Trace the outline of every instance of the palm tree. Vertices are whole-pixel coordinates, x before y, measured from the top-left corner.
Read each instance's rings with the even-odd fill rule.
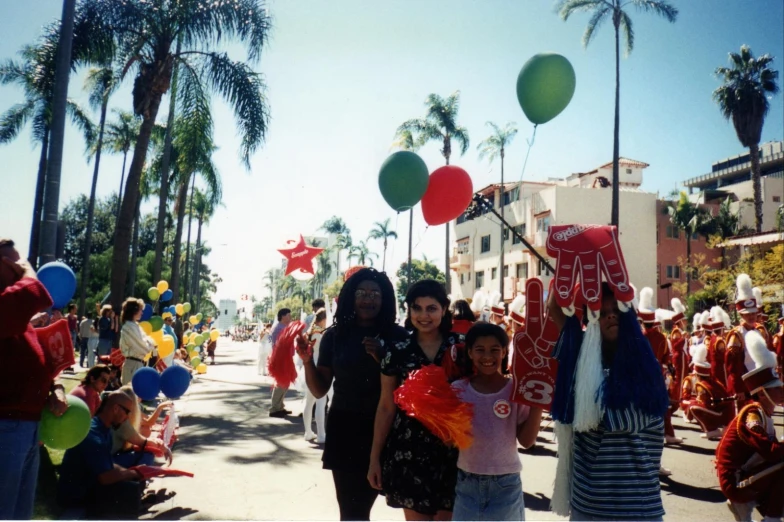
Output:
[[[79,314],[84,314],[86,297],[87,283],[89,279],[89,261],[92,238],[92,233],[96,192],[106,119],[107,108],[109,99],[116,85],[115,78],[110,67],[89,69],[85,82],[85,88],[89,93],[89,102],[92,108],[100,110],[98,138],[94,147],[95,161],[91,187],[85,236],[85,242],[80,288],[79,307]]]
[[[270,291],[270,298],[272,303],[277,302],[277,288],[276,281],[280,279],[280,269],[273,269],[275,268],[266,270],[263,279],[264,287]]]
[[[351,260],[350,253],[353,246],[353,240],[350,234],[341,234],[337,236],[336,241],[334,248],[336,249],[337,255],[338,268],[339,266],[340,255],[343,250],[347,250],[347,262],[350,269],[351,265]],[[338,269],[338,274],[340,274],[339,267]]]
[[[743,146],[749,149],[754,200],[756,233],[762,232],[763,211],[760,179],[759,144],[764,123],[770,105],[768,97],[780,92],[777,82],[778,71],[771,69],[770,65],[773,61],[773,57],[767,54],[755,58],[749,46],[742,45],[739,53],[729,53],[730,67],[718,67],[715,74],[722,79],[723,84],[713,92],[713,98],[718,105],[724,117],[732,122],[739,140]]]
[[[358,265],[365,266],[369,264],[372,268],[373,264],[373,258],[378,258],[377,254],[370,251],[365,241],[361,240],[356,245],[352,245],[349,249],[348,259],[356,259]]]
[[[491,135],[477,145],[480,160],[486,157],[491,164],[499,156],[501,161],[500,203],[499,201],[501,219],[500,252],[500,263],[499,292],[504,296],[504,280],[503,276],[505,240],[504,219],[504,197],[505,193],[504,180],[504,168],[505,150],[517,133],[517,129],[514,123],[510,122],[502,129],[493,122],[488,121],[487,125],[491,127],[493,131]]]
[[[195,265],[193,276],[192,295],[196,296],[196,300],[198,304],[199,277],[203,248],[201,242],[201,238],[202,228],[204,224],[208,223],[214,213],[217,206],[220,202],[209,196],[204,192],[197,189],[193,199],[193,208],[194,216],[197,220],[197,234],[196,247],[194,251]]]
[[[270,23],[261,0],[237,0],[222,2],[125,1],[107,0],[84,0],[79,4],[84,16],[100,27],[102,33],[112,35],[119,44],[118,64],[125,73],[132,70],[135,75],[133,94],[134,113],[143,118],[128,175],[113,252],[111,285],[113,306],[119,307],[127,274],[131,224],[139,193],[139,184],[153,127],[164,94],[169,90],[174,68],[180,66],[180,82],[184,92],[190,93],[184,99],[195,101],[205,98],[207,89],[221,94],[233,108],[241,136],[241,158],[248,169],[250,156],[264,141],[268,123],[268,112],[262,76],[245,63],[231,60],[227,54],[214,51],[214,47],[228,38],[237,40],[247,48],[248,59],[255,62],[260,58],[262,47],[266,44]],[[198,112],[201,107],[184,103],[185,115],[189,110]],[[177,52],[174,45],[182,37],[183,49]]]
[[[452,152],[452,140],[454,139],[460,146],[461,155],[465,154],[469,145],[469,138],[467,130],[457,124],[457,115],[459,107],[459,90],[445,99],[436,94],[429,94],[426,100],[427,114],[424,118],[407,120],[397,129],[396,138],[404,143],[411,141],[417,146],[422,146],[431,141],[437,141],[443,144],[441,151],[447,165],[449,165]],[[450,255],[449,222],[446,227],[445,261],[446,287],[449,292],[451,275],[449,264]],[[412,137],[408,138],[407,133]]]
[[[410,151],[414,152],[418,150],[419,146],[410,130],[399,128],[396,133],[396,139],[391,146],[398,149]],[[413,206],[409,211],[409,228],[408,243],[407,270],[406,281],[411,282],[411,275],[413,239]]]
[[[337,241],[334,247],[337,251],[336,268],[338,275],[340,274],[340,259],[341,251],[348,248],[351,244],[351,231],[343,220],[337,216],[333,216],[325,221],[319,229],[322,230],[329,234],[337,235]],[[342,239],[342,237],[348,239]]]
[[[328,251],[324,251],[316,257],[317,263],[317,272],[316,277],[318,289],[318,294],[322,294],[328,280],[332,272],[332,263],[330,260]]]
[[[614,123],[611,225],[619,226],[619,118],[620,96],[620,31],[624,33],[626,55],[630,55],[634,45],[634,34],[632,21],[624,7],[630,4],[642,11],[655,13],[672,23],[677,19],[678,9],[664,0],[560,0],[556,7],[561,17],[565,22],[574,13],[582,11],[593,12],[582,38],[583,46],[587,48],[594,36],[599,26],[609,18],[613,23],[615,39],[615,110]]]
[[[666,209],[670,217],[670,222],[678,229],[684,231],[686,238],[687,253],[686,266],[686,296],[688,297],[691,292],[691,283],[693,268],[691,264],[691,243],[692,237],[698,234],[706,237],[715,229],[715,224],[712,219],[709,211],[702,207],[691,202],[685,192],[681,192],[677,195],[679,200],[671,202]]]
[[[382,222],[374,222],[374,228],[370,230],[368,239],[379,239],[383,240],[383,254],[382,271],[385,271],[385,266],[386,254],[388,243],[388,238],[398,239],[397,233],[390,229],[390,220],[389,218]]]
[[[13,106],[0,116],[0,144],[8,143],[14,140],[29,121],[32,126],[32,140],[41,145],[37,177],[28,259],[34,266],[38,266],[38,257],[49,144],[51,124],[51,103],[54,79],[55,59],[59,38],[59,23],[47,26],[38,44],[26,46],[19,51],[20,61],[8,60],[0,65],[0,85],[16,84],[23,89],[24,101]],[[71,121],[82,133],[88,147],[93,143],[94,137],[93,125],[86,111],[70,99],[66,108]],[[77,35],[74,41],[72,59],[74,66],[84,60],[89,47],[81,36]]]
[[[133,232],[132,237],[130,271],[127,295],[134,295],[135,289],[137,272],[138,250],[139,236],[141,225],[141,210],[140,212],[141,203],[149,198],[155,193],[158,182],[155,175],[149,169],[145,169],[140,180],[140,193],[135,211]]]
[[[123,160],[121,173],[120,188],[118,193],[117,216],[119,217],[122,193],[126,170],[127,155],[135,143],[138,137],[141,121],[130,112],[112,109],[117,118],[114,122],[109,123],[106,130],[106,145],[109,151],[123,154]]]

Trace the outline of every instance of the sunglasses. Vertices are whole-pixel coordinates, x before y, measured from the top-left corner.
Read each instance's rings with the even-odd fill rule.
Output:
[[[355,292],[355,297],[358,299],[367,299],[373,301],[380,300],[382,296],[381,292],[377,291],[372,291],[368,292],[360,289]]]
[[[127,415],[131,414],[130,413],[130,409],[129,409],[124,406],[120,404],[117,404],[117,406],[121,408],[125,413]]]

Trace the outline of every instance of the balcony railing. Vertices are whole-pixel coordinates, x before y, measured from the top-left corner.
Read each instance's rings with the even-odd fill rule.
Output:
[[[467,253],[454,253],[450,258],[450,268],[458,271],[463,270],[468,270],[471,266],[471,260],[472,262],[471,254]]]

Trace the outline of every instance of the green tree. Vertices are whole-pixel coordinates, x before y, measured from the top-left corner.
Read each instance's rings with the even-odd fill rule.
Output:
[[[349,251],[348,260],[356,259],[359,266],[373,266],[373,257],[378,258],[377,254],[370,251],[365,241],[361,240],[357,244],[350,247]]]
[[[340,273],[340,259],[342,250],[346,249],[351,246],[351,231],[343,220],[343,219],[337,216],[333,216],[325,221],[320,228],[324,232],[338,236],[337,238],[337,242],[334,246],[337,253],[336,260],[336,270],[339,275]],[[342,240],[341,237],[348,238],[348,241]]]
[[[660,16],[672,23],[677,19],[678,9],[666,1],[662,0],[560,0],[556,7],[561,17],[565,22],[573,14],[579,12],[592,12],[591,17],[582,38],[583,46],[587,48],[600,25],[609,19],[613,23],[615,46],[615,108],[613,142],[612,204],[611,215],[611,225],[619,226],[619,189],[620,183],[619,176],[620,72],[620,32],[624,33],[626,56],[630,54],[634,46],[634,33],[632,20],[624,6],[632,5],[640,11],[651,12]]]
[[[504,198],[505,191],[504,180],[504,168],[505,150],[517,134],[517,129],[514,123],[510,122],[503,128],[492,122],[488,121],[486,124],[492,128],[492,134],[484,140],[478,144],[479,158],[480,160],[486,157],[491,164],[496,158],[500,159],[501,165],[500,198],[500,213],[502,220],[500,224],[500,266],[499,271],[503,274],[505,246],[505,226],[503,222],[505,205]],[[499,277],[499,292],[504,296],[504,277]]]
[[[763,125],[770,106],[769,97],[779,92],[779,87],[777,83],[778,71],[769,68],[773,61],[773,57],[767,54],[755,58],[749,46],[742,45],[739,53],[729,53],[730,67],[720,67],[716,69],[716,74],[724,83],[713,92],[713,99],[718,105],[723,116],[732,122],[739,140],[743,146],[749,149],[754,202],[756,232],[762,232],[763,208],[760,179],[759,146]]]
[[[436,265],[425,260],[413,259],[410,269],[410,282],[408,278],[409,268],[406,262],[402,263],[396,274],[398,278],[396,290],[398,295],[399,304],[402,308],[406,294],[410,285],[424,279],[432,279],[446,284],[446,280],[443,272],[438,269]]]
[[[116,116],[116,120],[108,124],[106,130],[106,138],[105,142],[108,152],[123,154],[123,160],[121,173],[120,188],[118,194],[122,194],[126,170],[127,155],[137,140],[140,126],[140,119],[130,112],[113,109],[113,112]],[[119,217],[120,201],[118,197],[118,203],[117,214]]]
[[[429,94],[426,100],[427,113],[424,118],[407,120],[397,129],[396,136],[399,142],[406,144],[412,141],[417,148],[431,141],[437,141],[442,144],[441,153],[445,160],[445,164],[449,166],[452,153],[452,142],[453,138],[459,145],[461,155],[465,154],[469,146],[469,137],[467,129],[457,124],[460,93],[457,91],[445,99],[436,94]],[[450,269],[449,265],[450,255],[449,222],[445,228],[445,268],[446,286],[448,293],[450,288]]]
[[[215,46],[227,39],[233,39],[245,45],[249,61],[257,61],[267,40],[270,21],[260,0],[234,0],[230,2],[204,2],[198,1],[170,2],[131,0],[120,2],[113,0],[83,0],[79,6],[83,15],[100,27],[103,34],[111,34],[119,46],[118,61],[123,71],[134,73],[133,112],[143,118],[128,174],[115,243],[112,266],[112,304],[119,308],[127,275],[131,225],[139,193],[139,185],[153,128],[163,96],[169,89],[174,68],[180,66],[180,82],[189,95],[185,99],[193,101],[206,98],[208,89],[221,94],[234,110],[241,138],[241,158],[248,169],[250,155],[263,143],[268,125],[268,112],[262,77],[244,62],[231,60],[227,54],[214,51]],[[183,47],[178,53],[173,44],[182,37]]]
[[[0,116],[0,144],[9,143],[17,137],[28,122],[31,124],[32,140],[41,146],[38,168],[28,260],[37,267],[40,238],[40,230],[43,212],[43,205],[51,124],[51,103],[53,92],[55,61],[59,37],[60,23],[47,25],[37,44],[24,46],[19,52],[20,61],[8,60],[0,65],[0,85],[14,84],[22,88],[24,98],[22,102],[14,105]],[[86,111],[70,99],[66,108],[71,121],[81,132],[88,147],[92,144],[94,137],[94,127]],[[74,67],[84,59],[87,54],[87,45],[82,35],[78,35],[73,44],[73,63]]]
[[[216,207],[220,202],[215,200],[202,191],[197,189],[194,196],[193,207],[193,212],[197,222],[197,236],[196,247],[194,251],[194,263],[195,267],[191,293],[195,298],[198,309],[199,297],[198,293],[199,289],[199,280],[200,268],[202,257],[202,229],[205,224],[209,222],[215,211]],[[251,300],[255,302],[255,296]]]
[[[677,202],[671,202],[666,208],[667,213],[669,214],[672,225],[683,231],[686,236],[687,255],[686,260],[686,295],[691,295],[691,282],[694,271],[692,264],[691,251],[691,241],[694,236],[699,234],[707,238],[709,234],[713,231],[715,226],[711,218],[710,212],[704,208],[691,202],[685,192],[680,192]]]
[[[399,238],[396,232],[390,229],[390,220],[389,218],[382,222],[375,222],[373,227],[369,233],[368,239],[379,239],[383,241],[383,252],[382,271],[385,271],[386,252],[387,250],[389,238],[395,239]]]

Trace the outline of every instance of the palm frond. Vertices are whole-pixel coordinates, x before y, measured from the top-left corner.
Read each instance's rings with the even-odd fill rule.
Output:
[[[95,139],[95,126],[84,110],[72,100],[67,99],[66,110],[71,120],[82,133],[85,141],[85,151],[88,152]]]
[[[460,146],[461,155],[465,154],[469,147],[469,137],[468,132],[466,128],[461,126],[456,126],[451,136]]]
[[[583,47],[587,48],[596,33],[597,29],[602,25],[602,23],[611,17],[613,11],[611,7],[605,6],[599,6],[597,10],[593,14],[590,19],[583,35],[582,42]]]
[[[230,60],[226,54],[211,53],[206,57],[204,72],[204,77],[218,93],[222,95],[233,108],[242,139],[241,152],[241,158],[246,168],[250,169],[250,156],[265,140],[269,120],[268,105],[264,92],[266,88],[261,75],[251,70],[246,64]]]
[[[560,0],[556,5],[555,9],[563,20],[567,21],[572,14],[583,11],[589,11],[609,4],[604,0]]]
[[[661,16],[671,23],[676,21],[679,12],[676,7],[663,0],[632,0],[632,3],[639,9],[646,12],[652,12]]]
[[[35,107],[34,102],[28,101],[27,102],[14,105],[0,116],[0,144],[5,144],[15,139],[19,134],[26,123],[33,115]]]
[[[89,104],[94,109],[98,109],[111,94],[115,90],[117,83],[111,68],[106,67],[100,68],[92,68],[88,70],[84,85],[89,94]]]
[[[626,12],[622,11],[620,13],[620,28],[623,32],[625,44],[625,54],[628,56],[632,52],[634,45],[634,32],[631,18],[629,16]]]

